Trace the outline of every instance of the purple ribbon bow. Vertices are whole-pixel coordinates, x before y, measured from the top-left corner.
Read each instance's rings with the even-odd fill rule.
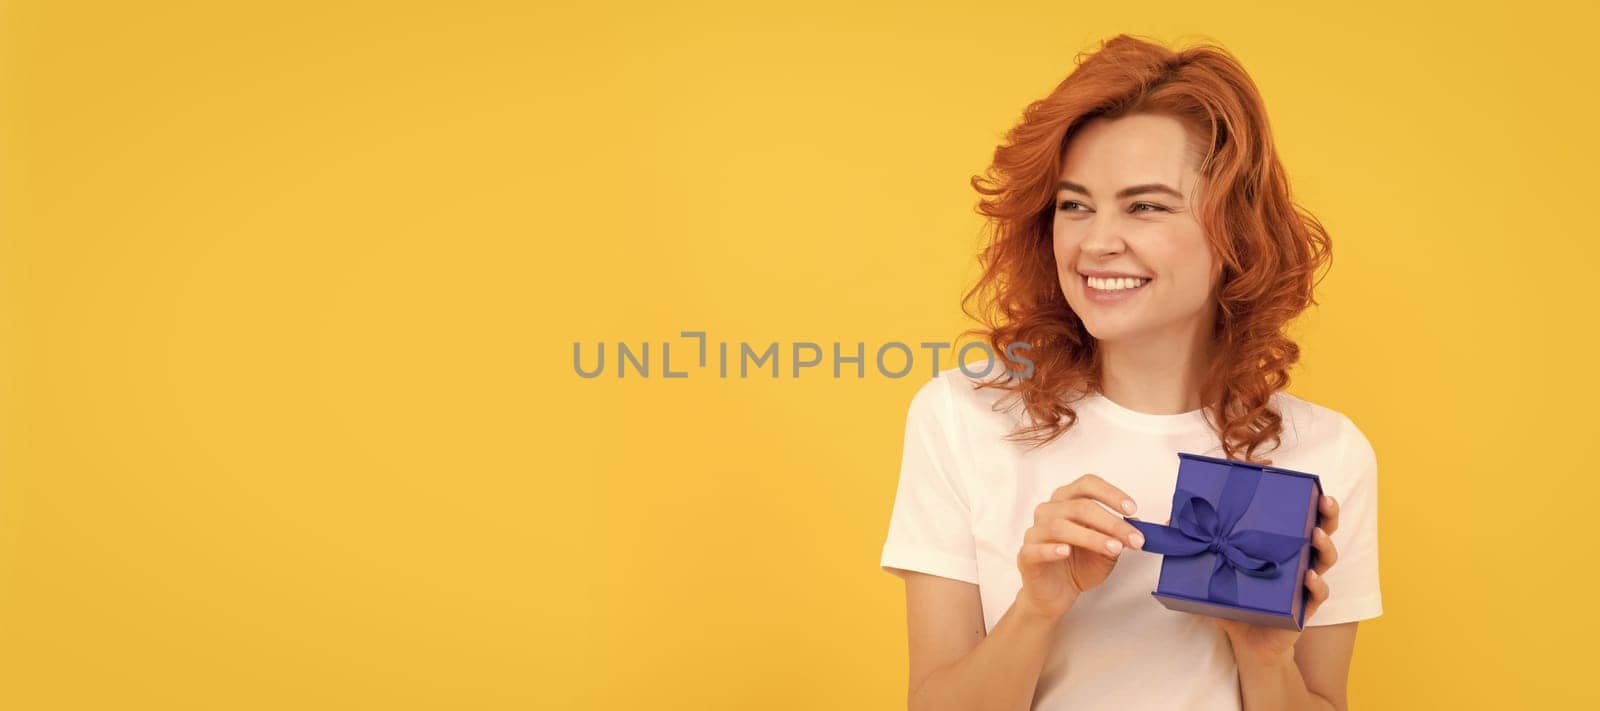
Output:
[[[1170,527],[1123,517],[1144,534],[1147,541],[1141,550],[1172,556],[1185,557],[1211,553],[1216,554],[1208,589],[1211,600],[1227,604],[1237,604],[1237,574],[1261,578],[1273,578],[1280,574],[1280,565],[1296,557],[1309,539],[1251,529],[1234,529],[1253,499],[1260,477],[1259,472],[1236,467],[1230,469],[1217,508],[1203,497],[1182,489],[1177,491],[1182,504]]]

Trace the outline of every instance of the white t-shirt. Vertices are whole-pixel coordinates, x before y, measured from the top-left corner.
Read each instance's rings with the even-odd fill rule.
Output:
[[[880,560],[881,568],[919,571],[979,585],[986,631],[991,630],[1013,603],[1022,583],[1015,560],[1036,506],[1048,499],[1054,490],[1086,473],[1095,473],[1135,498],[1140,519],[1162,524],[1170,517],[1180,451],[1223,457],[1221,445],[1200,412],[1158,416],[1130,410],[1096,393],[1073,404],[1079,421],[1057,439],[1038,449],[1002,439],[1024,419],[1020,398],[1010,398],[1003,413],[991,409],[1009,394],[996,388],[974,389],[975,380],[953,367],[923,385],[910,402],[897,494]],[[1227,639],[1210,618],[1166,609],[1151,594],[1158,581],[1161,555],[1128,549],[1105,582],[1082,595],[1058,624],[1056,644],[1046,658],[1036,690],[1034,709],[1240,709],[1237,666]],[[1308,627],[1369,619],[1381,614],[1378,560],[1376,458],[1370,443],[1353,422],[1340,413],[1278,390],[1271,402],[1284,421],[1280,448],[1256,453],[1276,466],[1318,475],[1324,492],[1340,502],[1340,523],[1332,538],[1340,556],[1326,576],[1331,595],[1306,623]]]

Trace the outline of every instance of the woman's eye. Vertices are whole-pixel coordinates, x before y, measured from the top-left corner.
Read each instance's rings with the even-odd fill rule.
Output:
[[[1136,203],[1130,207],[1130,212],[1169,211],[1163,206],[1145,202]],[[1141,208],[1151,208],[1148,210],[1141,210]]]
[[[1062,211],[1080,211],[1079,208],[1083,208],[1082,204],[1075,201],[1061,201],[1058,205],[1058,209]]]

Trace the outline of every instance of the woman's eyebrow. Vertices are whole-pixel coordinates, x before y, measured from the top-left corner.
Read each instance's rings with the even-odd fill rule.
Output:
[[[1164,193],[1180,199],[1185,198],[1181,192],[1171,187],[1157,183],[1150,183],[1124,188],[1116,193],[1115,198],[1119,199],[1146,193]],[[1069,181],[1062,180],[1058,184],[1058,191],[1063,190],[1076,192],[1086,196],[1090,195],[1089,191],[1082,185]]]

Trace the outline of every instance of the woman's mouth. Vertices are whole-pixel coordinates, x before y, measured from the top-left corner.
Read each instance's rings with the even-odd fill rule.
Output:
[[[1105,278],[1084,276],[1085,292],[1091,301],[1098,303],[1115,303],[1127,300],[1142,290],[1152,280],[1147,278],[1121,277]]]

